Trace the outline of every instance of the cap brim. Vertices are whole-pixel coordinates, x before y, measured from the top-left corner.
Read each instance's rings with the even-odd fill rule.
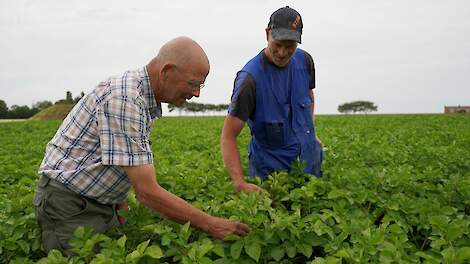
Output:
[[[301,43],[301,34],[299,31],[290,29],[280,28],[276,28],[271,30],[271,33],[274,40],[279,40],[277,41],[286,40],[290,40],[295,41],[299,43]]]

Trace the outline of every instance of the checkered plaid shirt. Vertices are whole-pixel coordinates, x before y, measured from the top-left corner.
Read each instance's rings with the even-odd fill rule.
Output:
[[[161,105],[156,102],[150,83],[147,68],[144,67],[134,71],[128,71],[120,76],[114,76],[101,83],[90,93],[85,96],[78,102],[65,119],[55,135],[46,147],[46,153],[39,170],[39,174],[57,180],[76,193],[94,199],[103,204],[112,204],[126,200],[131,184],[125,172],[120,166],[134,166],[153,163],[153,155],[150,147],[149,140],[152,122],[157,118],[161,117]]]

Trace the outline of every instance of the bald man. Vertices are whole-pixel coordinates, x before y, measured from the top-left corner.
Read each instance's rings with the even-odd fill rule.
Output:
[[[128,210],[127,199],[129,189],[133,187],[138,200],[144,205],[179,223],[190,222],[192,226],[210,234],[217,239],[221,239],[230,234],[245,235],[249,230],[247,225],[206,214],[163,188],[157,182],[149,138],[152,122],[161,117],[161,102],[169,103],[179,106],[194,96],[198,97],[209,71],[209,61],[203,49],[192,39],[185,37],[179,37],[168,42],[160,49],[158,55],[142,68],[109,78],[101,83],[92,91],[81,99],[68,115],[46,148],[45,156],[39,169],[40,178],[36,190],[34,202],[37,221],[42,231],[43,246],[45,250],[58,249],[66,255],[71,255],[69,241],[75,229],[79,226],[92,226],[95,232],[105,233],[124,223],[124,219],[117,215],[117,210],[121,209]]]

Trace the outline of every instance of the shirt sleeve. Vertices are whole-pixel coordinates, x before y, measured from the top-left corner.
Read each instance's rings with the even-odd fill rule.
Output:
[[[315,81],[315,67],[314,62],[312,57],[308,52],[304,51],[308,68],[309,78],[309,88],[311,89],[315,89],[316,86]]]
[[[250,74],[246,72],[242,71],[238,72],[234,82],[234,87],[228,112],[231,115],[236,117],[245,122],[249,119],[255,120],[254,119],[256,104],[256,99],[255,82],[253,78]]]
[[[135,99],[127,97],[115,97],[104,103],[99,107],[97,116],[98,128],[99,129],[102,164],[107,165],[130,166],[134,166],[153,163],[153,156],[149,142],[149,126],[147,126],[148,118],[148,113],[143,103]]]

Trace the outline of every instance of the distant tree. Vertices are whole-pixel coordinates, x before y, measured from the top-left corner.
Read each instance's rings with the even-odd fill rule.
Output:
[[[350,104],[351,103],[345,103],[338,106],[338,112],[347,114],[351,112],[352,112],[352,108]]]
[[[368,113],[373,111],[377,111],[378,107],[372,102],[366,101],[352,101],[354,102],[345,103],[338,106],[338,112],[347,114],[352,112],[354,113],[361,112]]]
[[[38,110],[38,112],[49,107],[53,105],[51,101],[44,100],[46,101],[41,101],[34,104],[33,104],[32,108]]]
[[[34,115],[37,112],[25,105],[21,106],[15,105],[13,105],[9,111],[8,114],[9,118],[15,119],[19,119],[28,118]]]
[[[73,96],[72,98],[72,93],[70,91],[66,91],[66,99],[65,97],[66,102],[71,104],[74,103]]]
[[[79,100],[85,96],[83,95],[85,95],[83,91],[80,93],[80,96],[75,97],[73,101],[74,104],[78,103]]]
[[[173,112],[174,110],[178,110],[181,115],[181,111],[196,113],[197,112],[223,111],[227,109],[228,109],[229,105],[225,104],[217,104],[219,105],[212,104],[207,104],[191,102],[187,102],[182,105],[182,106],[178,107],[174,105],[170,104],[168,104],[168,106],[169,112]]]
[[[1,100],[0,101],[0,119],[4,119],[8,118],[8,107],[5,101]]]
[[[217,105],[216,106],[216,111],[226,111],[229,107],[229,105],[227,104],[219,104]]]

